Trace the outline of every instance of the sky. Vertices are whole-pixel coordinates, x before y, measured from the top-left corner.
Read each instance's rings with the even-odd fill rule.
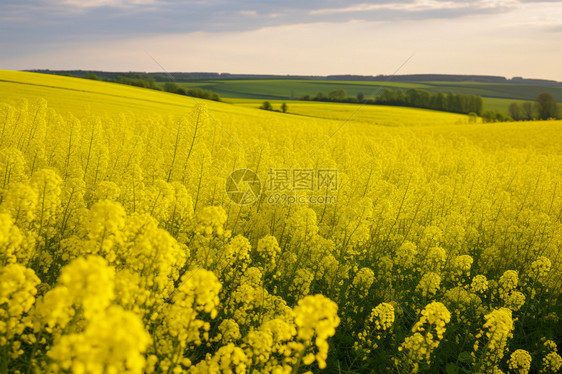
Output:
[[[0,0],[0,69],[18,70],[37,69],[128,71],[211,72],[233,73],[319,75],[340,74],[376,75],[381,74],[475,74],[562,80],[562,1],[506,0],[402,0],[396,1],[274,0]]]

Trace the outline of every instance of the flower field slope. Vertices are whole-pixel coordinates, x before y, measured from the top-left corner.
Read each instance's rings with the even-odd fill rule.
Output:
[[[378,106],[355,104],[298,101],[288,103],[288,113],[303,116],[307,116],[321,119],[336,120],[342,122],[347,120],[351,116],[352,123],[359,123],[380,126],[402,127],[409,126],[422,126],[442,124],[446,125],[465,124],[469,122],[469,117],[466,115],[435,111],[422,109],[390,106]],[[241,106],[258,108],[262,101],[254,100],[249,102],[244,100],[239,100]],[[280,101],[275,106],[280,107]],[[236,103],[237,100],[229,99]]]
[[[244,105],[210,102],[115,84],[27,73],[0,71],[0,373],[373,373],[553,373],[561,371],[562,318],[562,121],[490,124],[468,123],[466,116],[400,108],[364,107],[347,124],[355,105],[298,103],[286,114],[260,110]]]

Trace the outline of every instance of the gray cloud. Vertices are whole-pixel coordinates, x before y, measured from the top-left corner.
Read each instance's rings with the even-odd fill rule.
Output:
[[[76,39],[93,35],[109,38],[132,35],[170,33],[237,31],[257,29],[263,27],[302,23],[325,22],[344,22],[352,20],[377,21],[390,21],[399,19],[455,18],[467,15],[506,11],[510,6],[482,7],[486,0],[472,1],[457,1],[423,0],[422,5],[430,2],[431,6],[414,6],[421,0],[383,1],[356,1],[344,2],[331,0],[289,1],[238,1],[216,0],[206,1],[154,0],[3,0],[0,4],[1,33],[14,37],[32,35],[40,39],[50,39],[55,36],[59,40]],[[353,10],[353,6],[374,8]]]

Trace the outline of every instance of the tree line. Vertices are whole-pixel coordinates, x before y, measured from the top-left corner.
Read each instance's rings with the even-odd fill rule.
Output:
[[[528,102],[520,103],[514,102],[509,105],[508,109],[510,117],[515,121],[536,120],[536,119],[545,120],[559,118],[562,116],[562,112],[558,110],[558,106],[552,94],[545,92],[538,95],[535,102]]]
[[[417,89],[410,89],[406,91],[399,89],[385,89],[377,96],[370,98],[365,98],[364,93],[358,93],[356,97],[348,96],[344,89],[336,89],[326,94],[321,92],[312,97],[308,95],[302,97],[303,100],[308,100],[334,102],[349,102],[362,103],[376,105],[386,105],[422,108],[450,112],[466,114],[473,113],[481,116],[483,109],[483,100],[480,96],[464,94],[460,94],[451,92],[447,93],[440,92],[434,93],[425,90]]]
[[[221,101],[220,97],[216,92],[199,88],[190,88],[184,89],[174,82],[165,82],[163,89],[154,78],[145,76],[141,74],[134,75],[130,74],[126,76],[119,75],[114,79],[106,80],[110,82],[128,85],[172,93],[187,96],[217,101]],[[98,76],[92,73],[88,73],[85,77],[86,79],[99,80]]]
[[[180,87],[174,82],[166,82],[163,89],[167,92],[183,95],[200,98],[204,99],[217,101],[221,101],[220,96],[216,92],[209,90],[198,88],[199,87],[185,89]]]

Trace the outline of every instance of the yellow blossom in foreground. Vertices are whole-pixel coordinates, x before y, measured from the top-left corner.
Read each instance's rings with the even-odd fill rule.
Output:
[[[531,361],[532,360],[531,356],[528,352],[524,350],[518,349],[512,353],[508,362],[509,369],[515,373],[520,374],[526,374],[530,371]]]
[[[519,282],[518,272],[513,270],[506,270],[499,280],[499,292],[501,298],[506,298],[512,290],[516,288]]]
[[[421,317],[412,328],[412,335],[407,337],[398,350],[405,353],[405,362],[397,360],[396,364],[405,366],[413,372],[418,372],[420,363],[425,362],[430,365],[431,354],[435,348],[437,348],[446,330],[446,324],[450,322],[450,313],[442,303],[438,302],[432,302],[426,306],[421,313]]]
[[[197,374],[222,373],[227,374],[243,374],[247,372],[247,368],[249,361],[243,350],[231,343],[218,349],[214,355],[208,355],[208,357],[190,369],[188,373]]]
[[[544,279],[550,271],[551,269],[552,264],[549,258],[542,256],[536,259],[538,260],[533,261],[531,265],[531,274],[535,279],[540,280]]]
[[[314,355],[306,355],[303,361],[307,366],[315,360],[318,362],[318,366],[322,369],[326,367],[326,360],[328,352],[328,344],[327,339],[335,334],[335,329],[339,324],[340,320],[337,314],[338,308],[334,302],[322,295],[316,295],[312,296],[306,296],[304,299],[300,300],[294,310],[295,314],[295,322],[297,329],[297,337],[307,346],[316,345],[318,352]]]
[[[108,266],[107,261],[97,256],[91,255],[85,258],[81,257],[74,260],[63,268],[60,276],[58,280],[59,285],[68,289],[68,296],[73,303],[80,305],[84,312],[85,318],[90,318],[106,308],[110,304],[114,297],[114,285],[115,271],[113,267]]]
[[[272,235],[268,235],[260,239],[257,246],[256,251],[258,255],[258,263],[267,271],[272,271],[276,267],[278,258],[281,253],[281,249],[276,238]]]
[[[487,291],[488,289],[488,282],[486,276],[482,275],[476,275],[473,279],[471,284],[471,288],[472,292],[477,293],[483,293]]]
[[[36,288],[40,281],[34,271],[18,264],[11,264],[4,267],[0,267],[0,347],[4,346],[16,336],[22,334],[24,329],[29,323],[22,318],[30,309],[35,301],[35,296],[37,292]],[[24,352],[16,348],[15,357]]]
[[[117,306],[111,306],[107,310],[97,314],[89,321],[83,332],[60,336],[55,342],[49,354],[61,369],[70,371],[77,374],[88,373],[96,374],[109,373],[142,373],[145,365],[145,359],[143,354],[151,340],[138,316]]]
[[[404,267],[409,267],[413,264],[416,254],[418,253],[416,245],[413,243],[405,241],[397,250],[394,260],[395,264]]]
[[[556,352],[551,352],[545,356],[542,361],[542,365],[541,373],[557,373],[562,367],[562,357]]]
[[[381,335],[391,329],[395,321],[395,314],[394,307],[388,303],[381,303],[371,311],[370,315],[365,323],[365,328],[357,336],[357,340],[354,345],[355,350],[363,350],[363,359],[374,349],[378,346],[377,341],[381,339]]]
[[[17,253],[23,239],[19,229],[13,223],[9,214],[0,213],[0,266],[16,262]]]
[[[230,319],[226,319],[221,322],[218,328],[219,332],[215,340],[224,343],[222,344],[227,344],[239,340],[241,337],[239,326],[234,320]]]
[[[473,263],[473,259],[471,256],[467,255],[460,255],[462,256],[457,256],[454,260],[454,267],[458,273],[459,274],[465,273],[469,273]]]
[[[437,274],[433,272],[429,272],[425,274],[424,273],[415,290],[421,293],[422,297],[434,296],[439,289],[441,281],[441,277]]]
[[[476,336],[477,340],[474,346],[474,350],[473,354],[477,359],[475,362],[475,369],[487,372],[491,371],[496,367],[503,357],[506,349],[508,337],[511,337],[513,328],[512,311],[506,308],[500,308],[493,311],[485,316],[485,323],[482,330]]]

